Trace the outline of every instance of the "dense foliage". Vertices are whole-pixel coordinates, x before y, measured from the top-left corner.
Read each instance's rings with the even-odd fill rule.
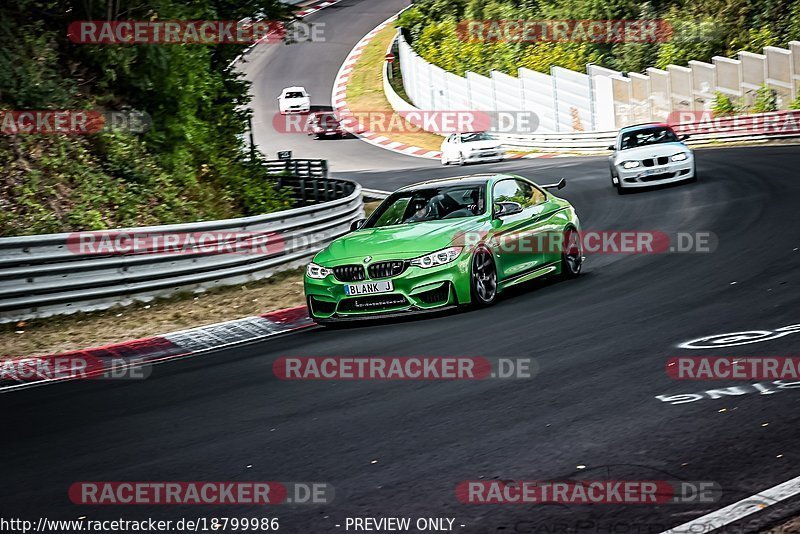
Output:
[[[547,73],[551,65],[582,71],[590,61],[616,70],[640,72],[651,66],[663,68],[669,64],[685,65],[689,60],[709,61],[714,55],[731,56],[741,50],[759,52],[767,45],[785,46],[789,41],[800,38],[800,0],[705,0],[701,2],[686,0],[651,0],[644,2],[624,0],[420,0],[400,17],[400,23],[410,34],[416,51],[425,59],[449,71],[462,75],[468,70],[486,75],[492,69],[514,74],[519,66]],[[481,20],[631,20],[635,19],[664,19],[674,29],[670,40],[660,43],[629,43],[553,42],[521,43],[497,42],[487,43],[469,42],[459,38],[457,27],[458,21]]]
[[[245,17],[285,18],[289,15],[277,0],[153,0],[90,2],[79,0],[11,0],[0,5],[0,110],[82,109],[118,110],[130,108],[148,113],[153,125],[146,134],[106,133],[78,136],[56,135],[0,135],[0,236],[177,222],[260,213],[290,207],[289,196],[275,188],[257,163],[243,156],[243,135],[247,127],[247,83],[226,67],[243,50],[243,45],[98,45],[72,44],[67,38],[67,26],[74,20],[239,20]]]

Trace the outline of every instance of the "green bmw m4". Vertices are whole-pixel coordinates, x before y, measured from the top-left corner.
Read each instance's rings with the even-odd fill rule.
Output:
[[[565,184],[563,179],[557,184],[539,186],[524,177],[506,174],[483,174],[423,182],[402,188],[385,199],[368,219],[354,222],[350,233],[336,239],[316,255],[306,269],[304,286],[310,317],[320,323],[442,310],[459,305],[488,306],[495,302],[499,293],[509,286],[549,274],[573,277],[580,273],[583,261],[579,220],[570,202],[550,194],[550,189],[561,189]]]

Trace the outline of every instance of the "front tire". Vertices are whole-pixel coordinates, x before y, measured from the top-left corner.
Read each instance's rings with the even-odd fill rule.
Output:
[[[583,255],[581,242],[579,233],[575,228],[569,227],[564,232],[564,237],[561,261],[561,273],[564,278],[573,278],[578,276],[581,272],[583,261]]]
[[[484,307],[492,305],[496,300],[498,283],[496,265],[491,253],[487,248],[483,247],[477,249],[472,258],[470,276],[470,282],[472,301],[473,304],[479,307]]]

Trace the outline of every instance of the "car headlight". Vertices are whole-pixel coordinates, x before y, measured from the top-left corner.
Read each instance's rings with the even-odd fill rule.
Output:
[[[425,268],[443,265],[454,261],[460,254],[463,248],[464,247],[449,247],[411,260],[409,264]]]
[[[628,169],[632,169],[640,166],[640,162],[638,161],[624,161],[622,164],[623,168]]]
[[[332,270],[323,267],[312,262],[308,264],[306,271],[306,275],[310,278],[317,279],[323,279],[332,273]]]
[[[681,153],[674,154],[671,158],[672,161],[683,161],[687,159],[688,155],[685,153],[681,152]]]

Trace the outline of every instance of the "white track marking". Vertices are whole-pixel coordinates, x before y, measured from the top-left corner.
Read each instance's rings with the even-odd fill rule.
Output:
[[[800,493],[800,476],[792,479],[711,513],[668,530],[660,534],[684,534],[688,533],[697,534],[708,533],[732,523]]]

